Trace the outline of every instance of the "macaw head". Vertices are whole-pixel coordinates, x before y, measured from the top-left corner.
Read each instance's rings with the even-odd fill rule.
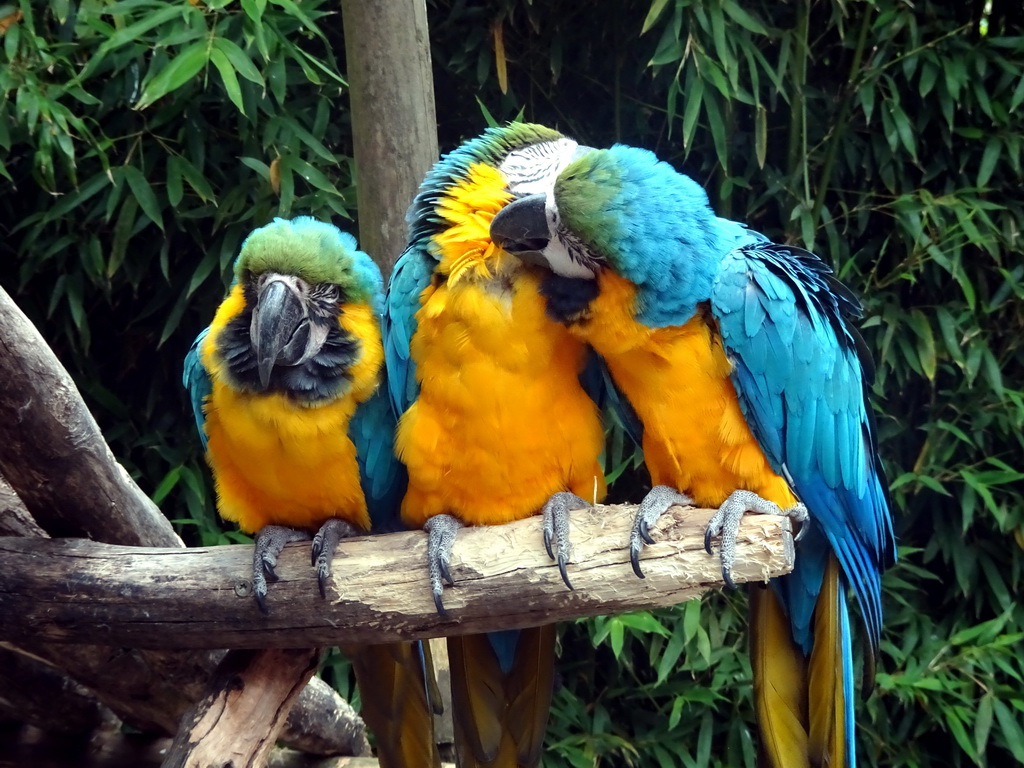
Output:
[[[706,194],[699,185],[647,151],[618,144],[606,150],[584,150],[550,180],[546,189],[522,196],[506,205],[492,220],[490,233],[494,243],[524,260],[541,265],[561,277],[592,280],[608,269],[637,286],[641,315],[647,306],[666,301],[677,307],[693,305],[707,297],[715,267],[725,253],[719,221],[709,207]]]
[[[291,220],[277,219],[247,236],[234,266],[236,287],[233,294],[240,292],[244,302],[219,334],[217,345],[230,377],[240,388],[258,392],[281,392],[305,401],[317,401],[337,394],[345,385],[347,369],[358,355],[358,340],[347,334],[340,322],[344,306],[369,305],[375,317],[381,312],[382,282],[378,268],[366,254],[358,250],[353,236],[307,216]]]
[[[440,262],[440,270],[452,284],[467,275],[490,276],[507,264],[518,267],[518,263],[493,247],[488,230],[490,219],[511,200],[548,190],[560,171],[586,149],[553,129],[531,123],[511,123],[490,128],[481,135],[464,143],[437,163],[426,176],[407,216],[410,227],[410,242],[420,244]]]

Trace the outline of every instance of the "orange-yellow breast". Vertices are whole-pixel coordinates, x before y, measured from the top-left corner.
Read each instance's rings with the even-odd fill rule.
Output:
[[[436,513],[453,514],[467,524],[498,524],[536,514],[552,493],[569,490],[588,500],[604,498],[605,485],[598,459],[604,442],[599,413],[577,380],[586,355],[586,346],[546,316],[537,276],[489,241],[488,222],[508,199],[500,173],[479,165],[470,171],[469,180],[438,208],[452,226],[437,240],[446,281],[423,291],[411,351],[421,388],[418,399],[400,419],[395,448],[409,470],[409,484],[402,508],[403,521],[417,528]]]
[[[213,389],[205,407],[209,462],[214,473],[220,516],[238,523],[243,531],[254,532],[269,524],[316,530],[328,518],[339,517],[368,530],[370,521],[360,483],[354,445],[348,437],[348,423],[358,404],[371,395],[376,387],[383,357],[378,323],[371,309],[363,305],[343,305],[340,322],[344,329],[361,340],[359,357],[351,369],[352,385],[342,396],[322,405],[306,406],[294,402],[282,394],[257,394],[237,391],[228,384],[216,342],[228,321],[242,311],[244,304],[241,288],[237,286],[219,308],[201,352],[201,361],[213,379]]]
[[[599,275],[600,293],[591,305],[589,320],[572,327],[575,334],[592,344],[606,361],[614,379],[643,422],[645,459],[654,483],[672,486],[691,496],[698,505],[717,507],[736,489],[750,490],[787,508],[797,501],[786,484],[772,469],[744,419],[729,375],[732,368],[712,327],[699,313],[683,325],[652,329],[634,320],[635,286],[607,270]]]

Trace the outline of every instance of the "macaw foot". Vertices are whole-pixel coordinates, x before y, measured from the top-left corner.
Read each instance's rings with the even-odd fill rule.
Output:
[[[278,557],[286,544],[295,541],[307,540],[310,536],[306,532],[282,526],[268,525],[259,530],[255,538],[253,565],[253,594],[258,606],[263,614],[268,615],[269,613],[266,603],[268,581],[277,581],[278,577],[275,571]]]
[[[639,564],[639,555],[645,543],[654,544],[649,532],[650,527],[673,505],[692,505],[693,501],[690,497],[668,486],[660,485],[652,488],[639,505],[630,535],[630,557],[633,570],[638,578],[645,578]]]
[[[319,589],[322,598],[326,598],[326,583],[330,573],[330,565],[336,546],[341,539],[362,534],[363,530],[343,520],[336,518],[331,518],[323,524],[313,539],[311,553],[311,565],[316,567]]]
[[[798,523],[802,523],[808,520],[807,507],[800,502],[785,511],[777,504],[763,498],[751,491],[737,490],[732,493],[720,507],[709,523],[705,533],[705,548],[708,553],[712,554],[711,538],[721,535],[721,558],[723,579],[729,588],[736,588],[731,576],[732,569],[735,559],[736,539],[740,522],[745,513],[784,515]],[[801,526],[793,540],[799,541],[806,529]]]
[[[551,496],[542,508],[544,545],[550,558],[556,559],[552,546],[553,541],[557,549],[557,560],[562,579],[570,591],[574,589],[568,577],[566,567],[569,560],[570,539],[569,534],[569,512],[590,507],[589,503],[580,497],[570,492],[557,492]]]
[[[447,514],[438,514],[428,519],[423,529],[428,533],[428,567],[433,597],[438,614],[445,618],[449,617],[443,606],[443,587],[442,578],[451,586],[455,585],[449,569],[449,558],[458,530],[464,526],[457,518]]]

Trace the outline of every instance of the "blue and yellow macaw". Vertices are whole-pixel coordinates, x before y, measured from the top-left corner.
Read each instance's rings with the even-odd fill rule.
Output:
[[[599,411],[578,380],[587,362],[587,347],[547,315],[539,289],[540,272],[492,245],[488,232],[491,219],[514,195],[531,190],[534,178],[546,178],[570,162],[580,150],[576,143],[540,126],[515,124],[490,130],[447,155],[428,173],[409,212],[410,244],[397,263],[386,298],[384,341],[392,397],[400,417],[395,450],[408,469],[409,481],[401,512],[404,523],[428,529],[431,583],[438,609],[442,614],[442,577],[450,582],[447,559],[457,530],[464,525],[497,525],[542,513],[549,555],[554,544],[564,579],[568,550],[567,510],[604,498],[605,484],[599,461],[603,440]],[[456,747],[461,768],[488,767],[529,768],[539,763],[553,689],[555,627],[449,638]]]
[[[508,204],[491,224],[494,243],[552,271],[540,288],[548,298],[548,310],[603,357],[615,382],[642,421],[644,455],[655,486],[640,506],[630,543],[635,567],[650,526],[673,502],[717,507],[706,541],[722,533],[723,574],[728,582],[738,520],[746,512],[789,514],[800,522],[794,573],[773,581],[772,588],[750,590],[754,690],[763,750],[774,768],[855,765],[852,649],[846,594],[851,587],[860,606],[874,661],[882,629],[880,574],[896,557],[888,499],[866,389],[873,371],[867,351],[850,321],[860,316],[860,304],[815,255],[798,248],[774,244],[737,223],[714,216],[703,188],[644,150],[617,146],[584,154],[549,181],[548,188]]]
[[[267,579],[274,580],[277,559],[286,542],[313,538],[312,556],[323,595],[335,546],[342,537],[399,528],[398,507],[404,490],[405,472],[392,453],[395,419],[386,394],[380,326],[383,292],[380,271],[350,235],[307,216],[288,221],[280,219],[249,234],[234,265],[234,282],[209,327],[199,334],[185,361],[184,384],[190,393],[198,428],[215,481],[219,514],[254,536],[253,591],[260,609],[267,613]],[[415,644],[343,647],[353,663],[363,700],[363,716],[376,736],[381,764],[393,768],[440,766],[424,685],[423,663]]]

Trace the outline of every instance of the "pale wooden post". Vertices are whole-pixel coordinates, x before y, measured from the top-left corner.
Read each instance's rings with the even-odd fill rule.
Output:
[[[424,175],[439,156],[425,0],[389,0],[385,3],[362,0],[342,0],[357,180],[360,247],[375,260],[387,278],[406,241],[405,214]]]

